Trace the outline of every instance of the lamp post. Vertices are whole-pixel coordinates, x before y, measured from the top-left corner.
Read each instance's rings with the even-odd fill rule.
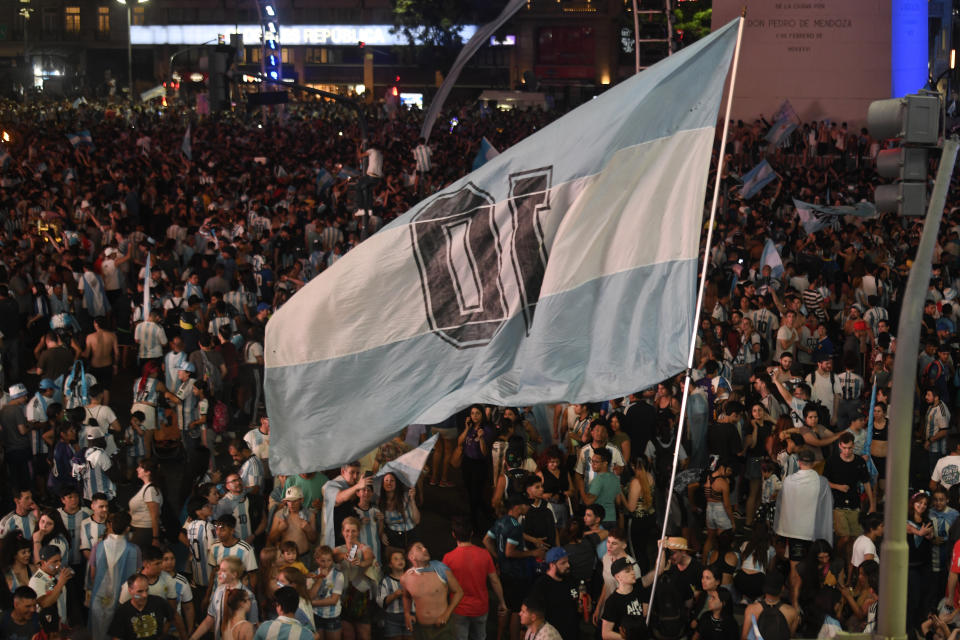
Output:
[[[131,102],[134,101],[134,86],[132,72],[132,5],[134,1],[138,4],[145,4],[150,0],[116,0],[126,7],[128,32],[127,51],[128,83],[128,91]]]

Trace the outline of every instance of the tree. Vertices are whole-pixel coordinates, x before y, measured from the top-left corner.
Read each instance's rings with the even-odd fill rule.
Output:
[[[683,44],[687,45],[711,33],[712,0],[693,0],[679,3],[674,12],[674,30],[683,33]]]
[[[439,63],[445,60],[451,60],[463,43],[460,33],[468,18],[467,5],[459,0],[394,0],[394,26],[391,32],[402,34],[409,43],[409,51],[422,66],[429,68],[437,68]]]

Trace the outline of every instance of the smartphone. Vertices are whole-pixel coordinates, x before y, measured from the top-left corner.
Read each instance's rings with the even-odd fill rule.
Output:
[[[351,548],[348,557],[348,561],[352,561],[356,558],[358,550],[358,545],[354,544]]]

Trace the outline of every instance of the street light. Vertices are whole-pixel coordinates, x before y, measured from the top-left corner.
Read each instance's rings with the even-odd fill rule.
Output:
[[[130,101],[134,101],[134,97],[132,69],[132,5],[135,0],[116,0],[121,4],[126,6],[128,31],[128,54],[127,59],[128,65],[128,88]],[[136,4],[145,4],[150,0],[136,0]]]

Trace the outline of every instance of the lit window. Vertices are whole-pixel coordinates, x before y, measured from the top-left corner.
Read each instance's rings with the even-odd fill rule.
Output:
[[[100,6],[98,9],[98,16],[97,31],[102,34],[110,33],[110,8],[107,6]]]
[[[141,26],[145,24],[145,8],[141,6],[134,6],[132,12],[131,19],[132,25]]]
[[[281,47],[281,55],[282,63],[286,64],[290,64],[292,61],[292,50],[288,47]]]
[[[80,7],[76,6],[69,6],[65,8],[65,29],[67,33],[76,34],[80,32]]]

